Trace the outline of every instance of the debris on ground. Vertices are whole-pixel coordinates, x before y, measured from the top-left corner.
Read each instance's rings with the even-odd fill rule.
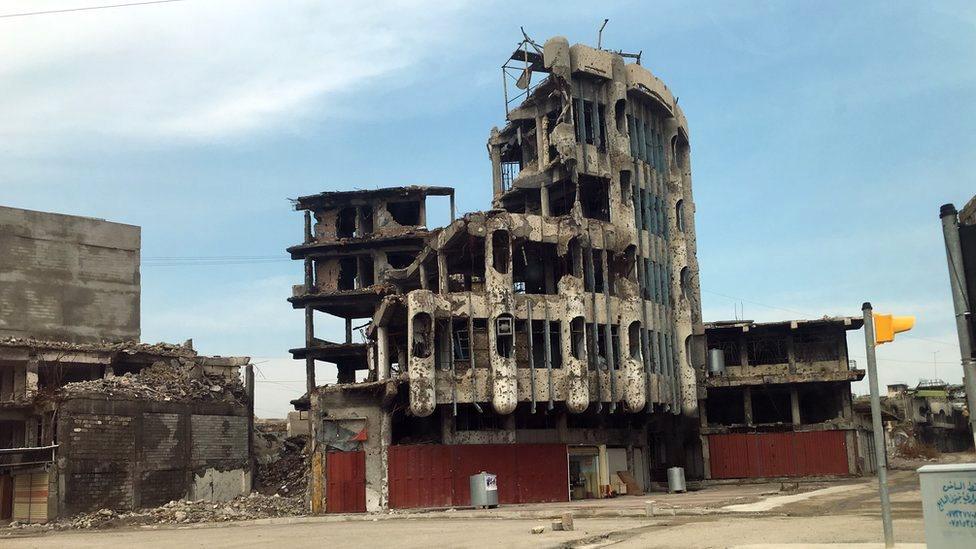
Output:
[[[263,494],[268,495],[277,494],[283,496],[301,496],[305,493],[307,482],[307,461],[308,455],[306,451],[308,435],[297,435],[283,440],[277,459],[257,466],[257,482],[258,490]]]
[[[128,512],[119,512],[109,509],[105,509],[83,514],[46,524],[28,524],[13,522],[8,527],[16,529],[49,530],[84,529],[97,529],[164,524],[180,524],[235,521],[304,515],[304,503],[302,497],[265,496],[253,491],[249,496],[242,496],[228,502],[188,501],[184,500],[172,501],[160,507]]]
[[[164,401],[205,401],[246,402],[246,391],[239,378],[231,379],[221,375],[206,375],[195,363],[192,358],[180,357],[162,361],[158,361],[134,374],[130,372],[123,375],[85,381],[69,382],[57,390],[60,397],[81,396],[88,394],[145,400]]]

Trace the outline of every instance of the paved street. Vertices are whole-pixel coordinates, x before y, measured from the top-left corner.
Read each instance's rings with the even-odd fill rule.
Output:
[[[551,506],[514,506],[491,512],[462,511],[379,517],[281,519],[281,523],[253,522],[185,528],[168,528],[48,533],[7,538],[0,543],[6,549],[41,547],[115,548],[145,546],[182,549],[190,547],[226,548],[279,546],[292,548],[313,547],[357,548],[381,545],[398,548],[563,547],[596,547],[610,545],[622,548],[667,547],[710,548],[756,544],[881,542],[881,531],[875,479],[814,484],[817,490],[796,495],[769,495],[773,485],[720,486],[685,495],[652,495],[642,498],[627,498]],[[924,538],[917,480],[913,471],[896,471],[890,475],[897,542],[922,542]],[[540,518],[547,510],[551,514],[568,507],[594,518],[577,518],[575,532],[553,532],[548,527],[550,521]],[[637,511],[646,499],[654,499],[662,509],[675,509],[677,516],[644,517]],[[547,525],[546,533],[530,534],[532,526]],[[763,510],[754,513],[752,504]],[[605,516],[616,512],[624,516]]]

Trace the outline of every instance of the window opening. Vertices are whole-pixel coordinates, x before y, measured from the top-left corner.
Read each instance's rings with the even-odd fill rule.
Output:
[[[508,314],[499,315],[495,320],[496,351],[498,355],[504,358],[508,358],[512,357],[514,349],[514,336],[515,324],[512,316]]]
[[[493,267],[499,274],[507,274],[509,269],[510,257],[510,240],[508,231],[499,229],[492,232],[492,261]]]
[[[580,359],[582,358],[585,352],[585,322],[583,316],[578,316],[573,318],[570,324],[571,338],[571,354],[573,358]]]
[[[386,208],[397,224],[404,226],[419,226],[421,223],[420,217],[421,207],[420,201],[406,201],[404,202],[390,202],[386,204]]]
[[[336,224],[336,236],[340,238],[351,238],[355,236],[357,208],[351,207],[339,209]]]
[[[611,182],[607,179],[597,178],[592,176],[580,175],[579,178],[580,200],[583,216],[591,219],[595,219],[610,222],[609,188]]]
[[[413,339],[411,352],[414,357],[419,358],[427,358],[431,355],[432,339],[432,319],[430,314],[421,312],[414,315],[412,322]]]
[[[628,336],[629,356],[633,359],[641,360],[641,348],[640,339],[641,323],[638,321],[633,321],[628,328]]]

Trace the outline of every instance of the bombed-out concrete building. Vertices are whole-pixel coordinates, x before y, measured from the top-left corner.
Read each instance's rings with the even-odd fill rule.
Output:
[[[455,217],[453,190],[441,187],[404,187],[324,193],[298,198],[296,208],[307,213],[303,243],[288,249],[293,258],[305,261],[305,279],[289,300],[306,314],[306,345],[291,352],[306,361],[308,393],[294,404],[310,411],[313,443],[309,504],[314,512],[342,512],[468,504],[468,475],[484,470],[496,473],[502,503],[597,498],[618,492],[643,490],[669,466],[683,465],[691,476],[702,476],[696,373],[704,364],[687,121],[671,91],[632,55],[577,45],[557,36],[541,46],[526,38],[504,64],[506,124],[491,131],[488,143],[494,198],[490,209]],[[425,218],[427,198],[440,195],[451,197],[451,223],[444,228],[428,229]],[[336,343],[317,338],[314,327],[324,313],[346,319],[345,339]],[[318,386],[314,378],[316,360],[338,368],[338,384]]]
[[[872,434],[857,421],[852,405],[851,383],[862,379],[866,373],[849,360],[846,332],[863,327],[863,319],[858,317],[825,317],[820,319],[758,323],[751,321],[712,322],[705,324],[708,369],[704,379],[700,415],[706,479],[731,479],[859,475],[873,471]]]
[[[197,354],[189,342],[182,345],[139,344],[140,227],[80,217],[0,207],[0,369],[0,521],[39,522],[99,509],[127,510],[155,506],[180,498],[226,500],[251,490],[250,430],[253,400],[240,378],[241,369],[250,362],[246,357],[205,357]]]

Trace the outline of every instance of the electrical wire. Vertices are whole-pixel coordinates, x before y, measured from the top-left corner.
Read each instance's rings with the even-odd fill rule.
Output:
[[[27,12],[6,14],[0,14],[0,18],[12,18],[54,14],[107,9],[127,7],[143,6],[145,5],[181,2],[186,0],[152,0],[150,1],[134,2],[118,4],[81,7],[31,12]]]
[[[749,303],[770,309],[783,311],[801,315],[810,319],[817,318],[817,316],[804,312],[786,308],[774,306],[752,300],[712,291],[701,289],[701,292],[715,295],[729,299],[736,300]],[[953,343],[910,334],[902,334],[898,337],[910,338],[955,347],[958,346]]]

